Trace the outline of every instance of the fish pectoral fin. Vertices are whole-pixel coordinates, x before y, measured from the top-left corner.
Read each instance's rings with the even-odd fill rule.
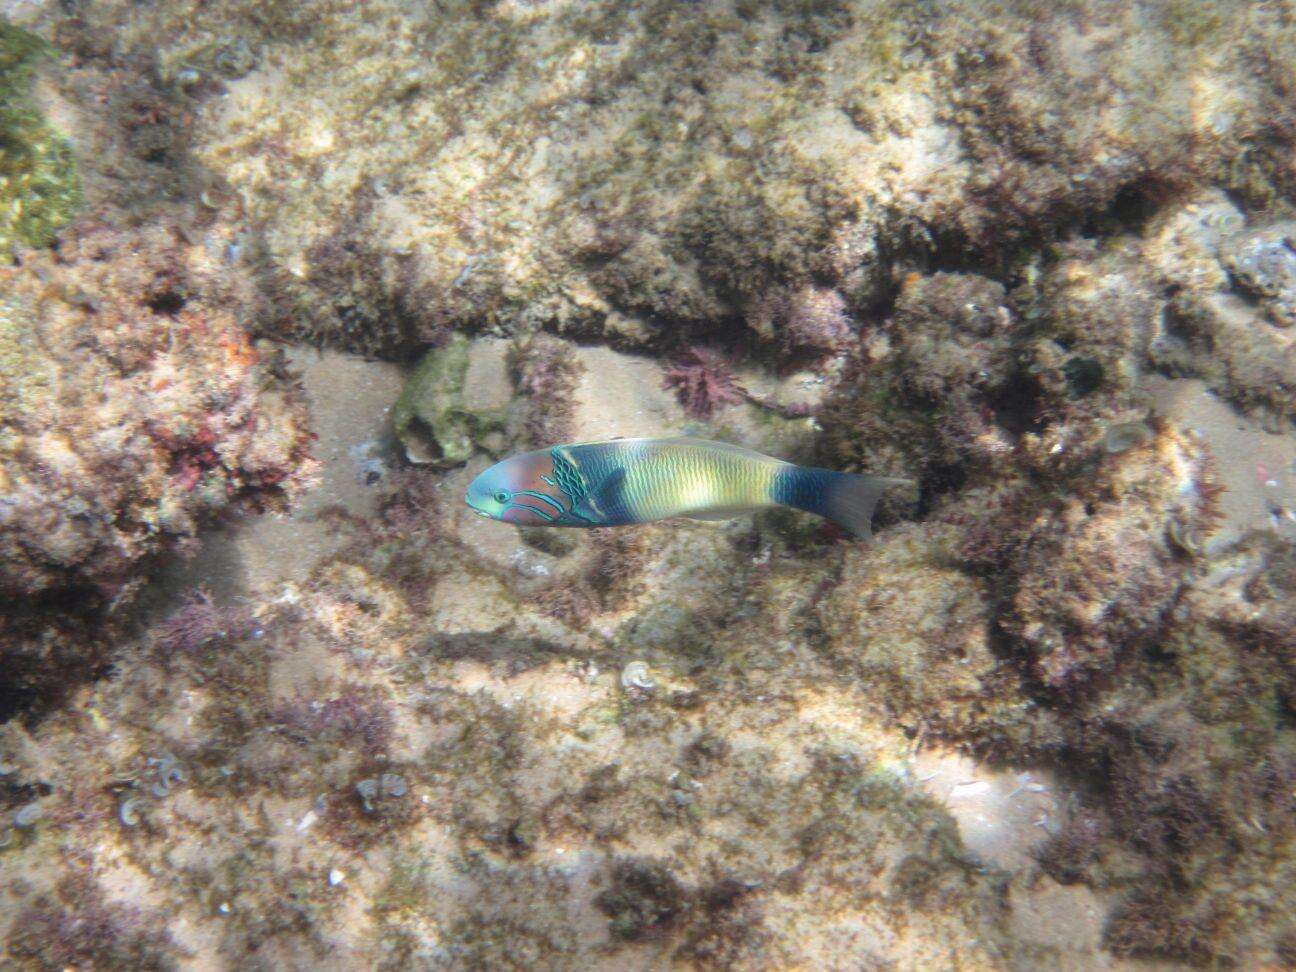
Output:
[[[592,492],[573,503],[573,513],[582,518],[594,523],[605,523],[620,510],[625,478],[625,469],[616,469],[605,477]]]
[[[600,510],[609,511],[616,507],[621,501],[626,472],[623,468],[614,471],[607,476],[599,486],[596,492],[591,498]]]

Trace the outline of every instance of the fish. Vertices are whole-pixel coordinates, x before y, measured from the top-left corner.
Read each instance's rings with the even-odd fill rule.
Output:
[[[676,517],[727,519],[750,512],[780,506],[805,511],[834,522],[860,538],[870,537],[872,515],[878,499],[887,487],[910,484],[908,480],[801,466],[728,443],[689,437],[629,438],[561,445],[508,457],[485,470],[469,484],[464,500],[478,515],[518,526],[609,527],[648,523]]]

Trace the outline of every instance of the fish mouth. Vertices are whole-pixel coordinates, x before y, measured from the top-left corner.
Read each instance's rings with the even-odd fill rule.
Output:
[[[474,503],[469,494],[465,494],[464,500],[466,504],[473,512],[482,517],[489,519],[491,518],[490,514],[481,509]]]

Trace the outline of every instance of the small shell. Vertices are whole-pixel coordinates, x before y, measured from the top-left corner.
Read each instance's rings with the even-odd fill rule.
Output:
[[[1143,445],[1150,441],[1153,435],[1151,428],[1142,422],[1126,422],[1112,425],[1107,429],[1103,442],[1103,447],[1108,454],[1118,454]]]
[[[28,829],[32,827],[41,819],[43,812],[39,803],[32,802],[22,807],[14,814],[13,825],[21,829]]]
[[[1167,537],[1171,544],[1184,553],[1192,557],[1198,557],[1202,551],[1193,527],[1185,524],[1177,519],[1172,519],[1167,526]]]
[[[358,795],[360,796],[362,804],[366,812],[374,812],[373,801],[379,796],[379,781],[372,778],[367,778],[358,782],[355,788]]]
[[[406,782],[400,775],[391,773],[383,773],[380,779],[380,789],[383,796],[397,798],[404,796],[409,791]]]
[[[140,822],[140,816],[141,800],[136,797],[132,797],[123,801],[119,807],[119,819],[124,826],[131,827],[137,826]]]
[[[146,765],[155,772],[156,778],[150,789],[155,797],[162,798],[168,795],[173,787],[186,781],[186,776],[171,753],[161,757],[148,758]]]
[[[620,678],[622,688],[626,690],[636,690],[644,692],[652,692],[657,686],[657,682],[652,676],[647,663],[637,660],[629,663],[623,668]]]

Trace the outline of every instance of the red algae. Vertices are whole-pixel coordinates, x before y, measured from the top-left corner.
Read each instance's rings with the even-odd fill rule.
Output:
[[[688,415],[704,420],[709,419],[719,410],[726,406],[740,403],[745,397],[722,353],[712,348],[695,346],[688,349],[678,361],[667,368],[663,381],[663,387],[674,391]]]

